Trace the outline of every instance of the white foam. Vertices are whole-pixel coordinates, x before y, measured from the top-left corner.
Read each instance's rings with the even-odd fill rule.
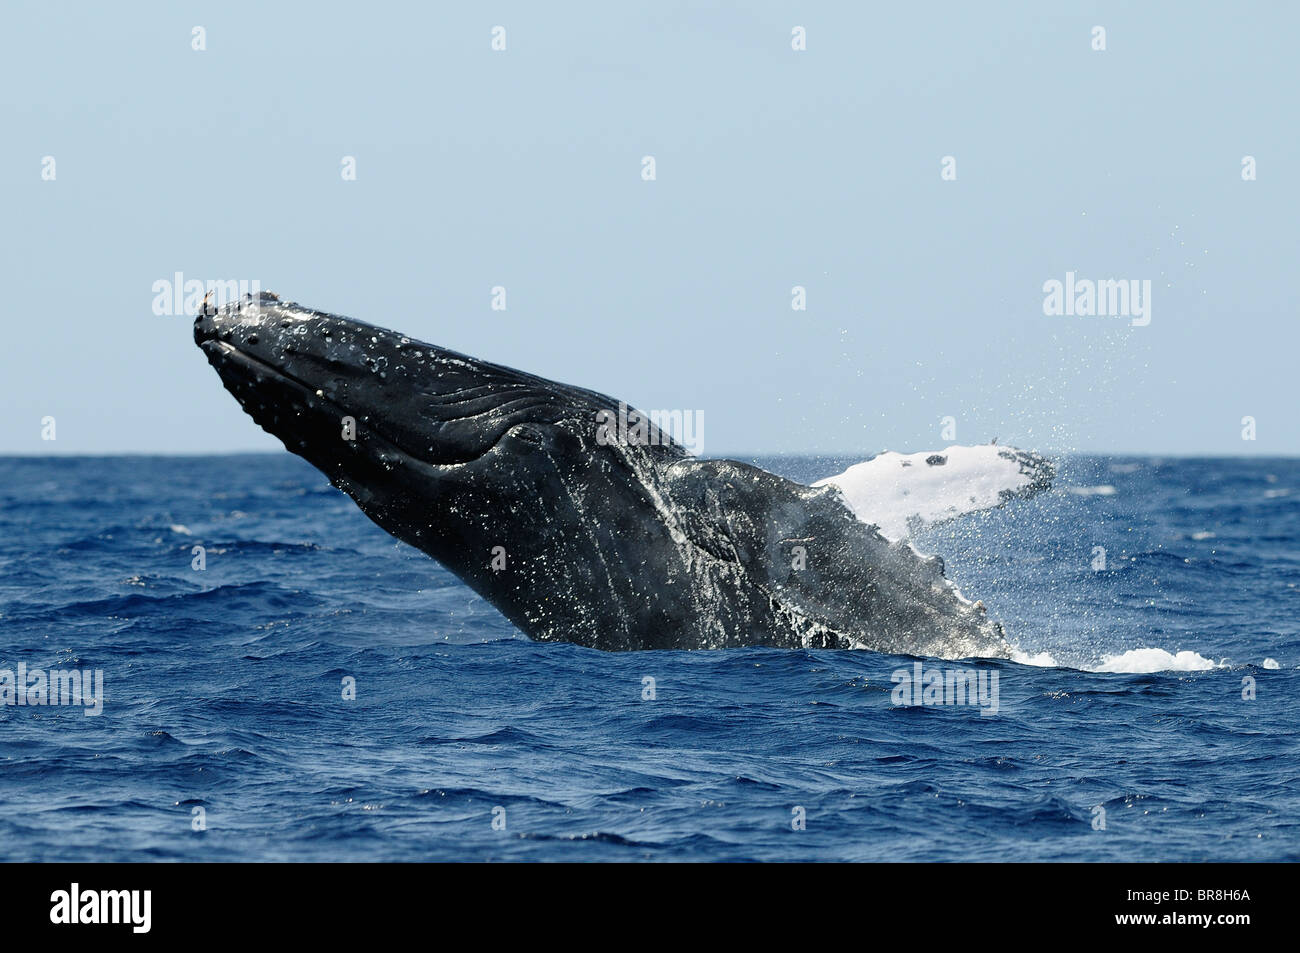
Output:
[[[1101,665],[1087,670],[1096,672],[1136,674],[1169,671],[1206,671],[1222,666],[1190,650],[1181,651],[1176,654],[1157,648],[1141,648],[1127,651],[1119,655],[1104,655]]]
[[[997,506],[1006,501],[1007,493],[1016,493],[1031,485],[1036,474],[1022,472],[1022,455],[1013,449],[990,444],[977,446],[951,446],[941,451],[925,451],[906,455],[887,450],[867,461],[850,466],[845,472],[817,481],[814,486],[835,485],[846,503],[859,520],[876,525],[884,536],[896,540],[907,537],[922,525]],[[933,458],[942,458],[943,463],[926,463]]]
[[[1205,671],[1230,667],[1227,659],[1217,662],[1204,657],[1193,651],[1185,650],[1174,654],[1160,648],[1141,648],[1127,651],[1118,655],[1104,655],[1100,664],[1081,667],[1081,671],[1121,674],[1141,674],[1174,671]],[[1031,654],[1013,645],[1010,660],[1023,665],[1038,667],[1057,667],[1070,668],[1075,666],[1060,663],[1048,650]],[[1271,657],[1263,660],[1261,667],[1267,670],[1280,669],[1279,663]]]

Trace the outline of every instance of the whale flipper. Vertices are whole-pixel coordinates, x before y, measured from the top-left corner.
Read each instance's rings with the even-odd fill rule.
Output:
[[[948,657],[1005,656],[1009,650],[1000,625],[987,619],[982,608],[966,600],[944,574],[943,560],[918,553],[908,542],[889,539],[858,518],[845,505],[836,487],[806,487],[750,465],[727,460],[688,461],[670,467],[672,486],[691,541],[715,558],[734,562],[736,575],[745,575],[753,600],[751,626],[768,621],[780,632],[794,632],[796,643],[806,647],[857,648]]]
[[[993,444],[974,446],[950,446],[946,450],[905,454],[886,451],[833,476],[817,481],[814,486],[835,486],[842,494],[845,504],[863,521],[877,526],[882,533],[892,539],[904,539],[928,525],[944,522],[962,515],[1001,506],[1013,499],[1027,498],[1051,487],[1055,474],[1053,463],[1039,454]]]

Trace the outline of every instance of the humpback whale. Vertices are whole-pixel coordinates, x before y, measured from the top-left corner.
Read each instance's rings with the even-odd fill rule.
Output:
[[[889,537],[857,512],[863,502],[851,499],[853,469],[819,486],[804,486],[742,462],[694,458],[664,433],[647,440],[599,440],[598,429],[621,404],[614,398],[464,355],[350,318],[317,311],[264,292],[217,307],[205,303],[194,320],[194,338],[228,389],[254,421],[320,470],[380,527],[443,564],[533,640],[566,641],[605,650],[725,648],[739,646],[854,648],[949,658],[1010,655],[1003,628],[946,578],[942,559],[921,554],[898,532]],[[1033,454],[1007,460],[1022,476],[1019,496],[1050,484],[1051,465]]]

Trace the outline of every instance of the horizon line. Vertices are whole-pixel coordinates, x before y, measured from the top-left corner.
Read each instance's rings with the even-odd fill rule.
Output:
[[[71,459],[107,459],[148,457],[178,459],[247,456],[291,456],[306,460],[287,450],[249,449],[221,451],[158,451],[78,452],[74,451],[26,452],[0,451],[0,460]],[[1076,449],[1059,451],[1034,451],[1050,456],[1071,457],[1088,456],[1122,458],[1234,459],[1300,459],[1300,451],[1286,452],[1239,452],[1235,453],[1204,451],[1114,451],[1091,449]],[[698,459],[734,459],[738,457],[848,457],[866,459],[890,451],[886,448],[873,451],[765,451],[733,450],[697,455]],[[987,446],[987,444],[950,444],[944,446]],[[1008,444],[1013,449],[1022,449]]]

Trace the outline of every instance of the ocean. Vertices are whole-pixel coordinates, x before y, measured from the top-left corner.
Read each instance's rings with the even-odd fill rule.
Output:
[[[1065,457],[1054,491],[923,531],[917,547],[944,556],[949,576],[1007,626],[1018,661],[916,659],[861,651],[748,650],[614,653],[529,641],[442,567],[381,531],[306,462],[286,454],[197,457],[0,458],[0,676],[100,672],[69,705],[0,705],[0,860],[39,861],[628,861],[1272,861],[1300,859],[1300,765],[1295,704],[1300,688],[1300,460]],[[842,470],[851,460],[790,457],[749,461],[804,482]],[[946,691],[968,672],[984,690],[978,703]],[[938,670],[943,681],[933,700],[905,688]]]

